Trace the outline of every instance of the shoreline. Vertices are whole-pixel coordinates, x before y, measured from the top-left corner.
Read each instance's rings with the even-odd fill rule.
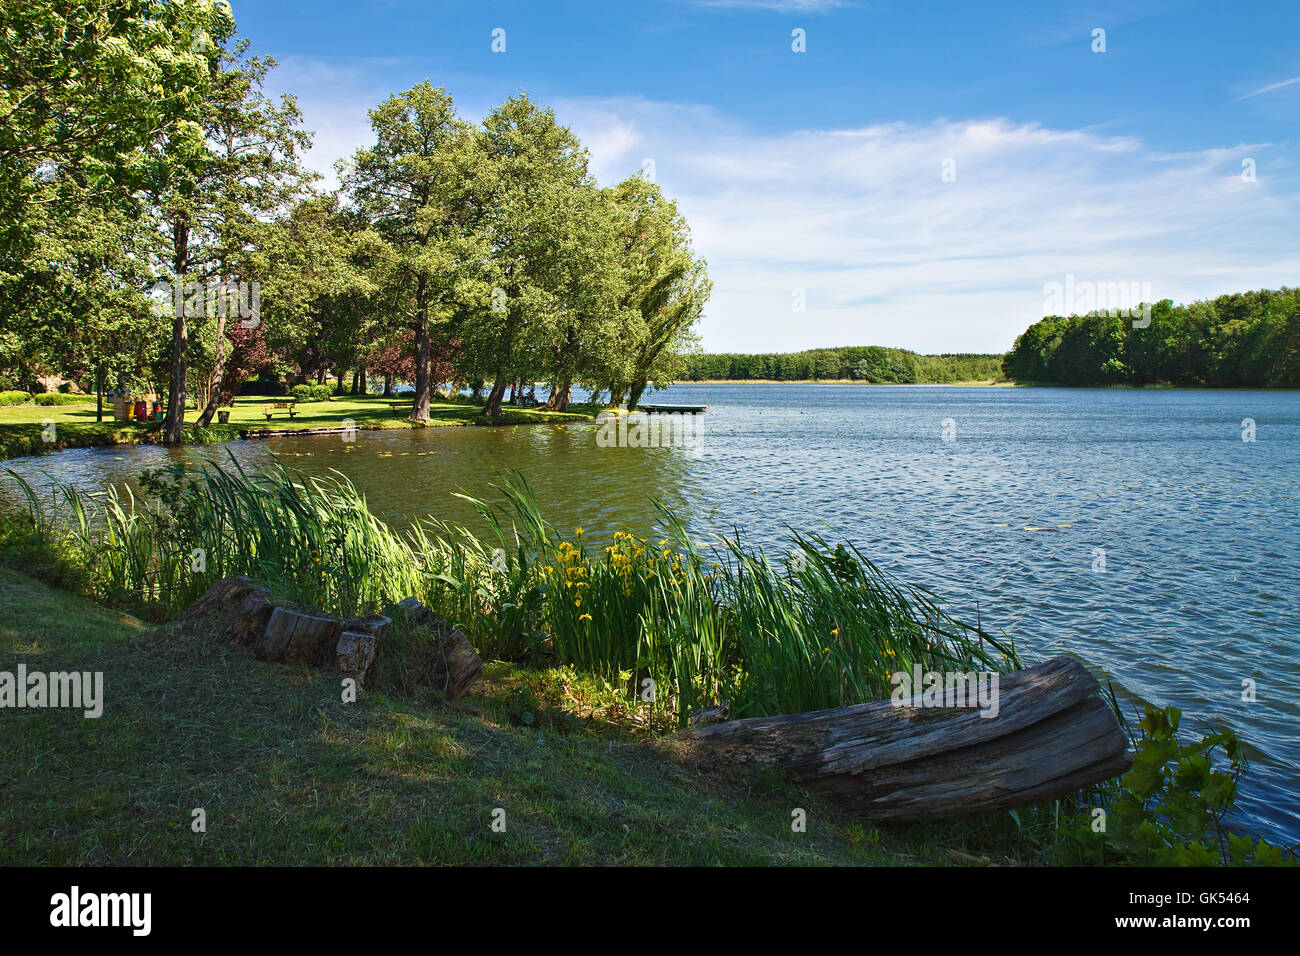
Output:
[[[963,386],[1008,387],[1015,387],[1018,383],[993,380],[969,380],[950,382],[880,383],[875,383],[850,379],[811,379],[789,380],[754,379],[710,379],[706,380],[680,381],[670,387],[702,385],[853,385],[867,387]]]
[[[188,420],[186,445],[213,445],[235,440],[257,441],[314,434],[335,434],[347,427],[360,431],[473,426],[492,427],[592,422],[600,409],[578,402],[565,412],[550,412],[535,408],[503,408],[501,417],[484,418],[481,406],[457,403],[431,403],[431,419],[421,424],[393,414],[389,404],[394,399],[377,396],[339,396],[329,402],[303,403],[294,419],[280,412],[280,417],[266,420],[260,408],[274,399],[267,396],[239,396],[232,410],[232,420],[226,424],[214,423],[198,432]],[[159,422],[143,423],[113,420],[110,413],[103,422],[94,421],[94,402],[83,405],[36,406],[30,405],[0,407],[0,462],[70,449],[158,444]],[[53,439],[47,438],[47,424],[54,424]]]

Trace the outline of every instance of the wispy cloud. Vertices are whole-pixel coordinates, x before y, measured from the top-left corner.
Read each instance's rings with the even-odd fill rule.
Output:
[[[1248,99],[1268,92],[1295,84],[1300,82],[1300,75],[1283,81],[1266,86],[1236,98],[1239,101]]]
[[[657,178],[690,220],[698,249],[709,261],[715,290],[703,328],[706,345],[716,349],[802,348],[812,344],[880,343],[936,351],[1002,350],[1044,310],[1043,285],[1072,273],[1083,282],[1150,282],[1154,297],[1181,300],[1292,281],[1300,265],[1288,222],[1300,213],[1300,198],[1275,176],[1248,183],[1242,176],[1242,158],[1252,157],[1263,171],[1275,169],[1263,144],[1171,154],[1149,148],[1139,138],[989,119],[794,131],[768,135],[751,132],[711,109],[634,100],[575,100],[556,103],[557,112],[591,147],[593,172],[604,182],[617,181],[653,159]],[[803,290],[808,311],[793,312],[794,290]],[[943,181],[944,160],[951,160],[956,181]]]

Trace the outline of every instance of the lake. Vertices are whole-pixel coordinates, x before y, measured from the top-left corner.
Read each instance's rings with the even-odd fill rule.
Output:
[[[58,479],[97,489],[173,459],[232,454],[251,464],[276,451],[290,466],[315,475],[335,468],[351,478],[377,512],[400,524],[420,512],[468,522],[473,515],[454,491],[494,497],[488,486],[500,468],[518,467],[532,483],[545,514],[567,532],[578,526],[594,537],[652,528],[655,497],[681,510],[699,540],[739,528],[752,543],[779,549],[787,526],[853,542],[881,567],[942,597],[953,612],[1012,636],[1028,661],[1068,651],[1134,698],[1182,707],[1186,729],[1224,721],[1248,740],[1252,765],[1240,800],[1246,822],[1276,843],[1300,842],[1300,585],[1300,393],[1267,391],[1032,389],[932,386],[682,385],[646,400],[709,405],[702,436],[692,447],[600,447],[596,424],[361,432],[350,452],[339,436],[284,438],[174,451],[153,447],[75,450],[12,464],[27,477],[47,470]],[[1243,681],[1254,681],[1256,701],[1243,701]]]

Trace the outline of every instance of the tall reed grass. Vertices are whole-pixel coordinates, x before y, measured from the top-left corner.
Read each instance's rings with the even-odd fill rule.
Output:
[[[145,497],[122,491],[85,494],[68,485],[54,485],[48,500],[10,470],[26,502],[27,526],[62,561],[76,567],[96,598],[169,612],[179,611],[222,575],[247,574],[294,601],[349,616],[389,606],[412,595],[469,633],[485,657],[537,662],[556,660],[626,682],[630,692],[684,721],[693,708],[730,699],[734,716],[805,711],[888,697],[891,672],[913,668],[1005,670],[1020,666],[1014,646],[952,616],[924,589],[898,584],[856,549],[792,530],[787,554],[776,561],[737,534],[701,550],[678,515],[659,505],[661,535],[647,538],[622,530],[603,548],[586,545],[582,528],[563,536],[543,517],[530,487],[517,471],[502,475],[497,503],[462,495],[479,513],[489,531],[481,536],[462,526],[425,516],[400,533],[370,512],[364,498],[342,474],[309,478],[277,464],[252,475],[233,461],[229,467],[209,465],[191,473],[177,467],[144,475]]]

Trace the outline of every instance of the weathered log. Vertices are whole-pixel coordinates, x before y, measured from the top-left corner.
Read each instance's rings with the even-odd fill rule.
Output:
[[[483,668],[482,660],[465,634],[435,614],[415,598],[407,598],[395,606],[405,618],[407,626],[426,629],[439,653],[434,670],[433,681],[448,701],[458,700],[481,675]]]
[[[674,737],[668,749],[679,760],[710,769],[778,766],[793,780],[874,819],[905,822],[928,818],[957,817],[1008,809],[1059,796],[1118,775],[1131,765],[1126,738],[1110,706],[1099,696],[1097,682],[1078,661],[1062,656],[1000,678],[996,716],[982,716],[977,706],[918,706],[919,701],[882,701],[802,714],[752,718],[706,726]]]

